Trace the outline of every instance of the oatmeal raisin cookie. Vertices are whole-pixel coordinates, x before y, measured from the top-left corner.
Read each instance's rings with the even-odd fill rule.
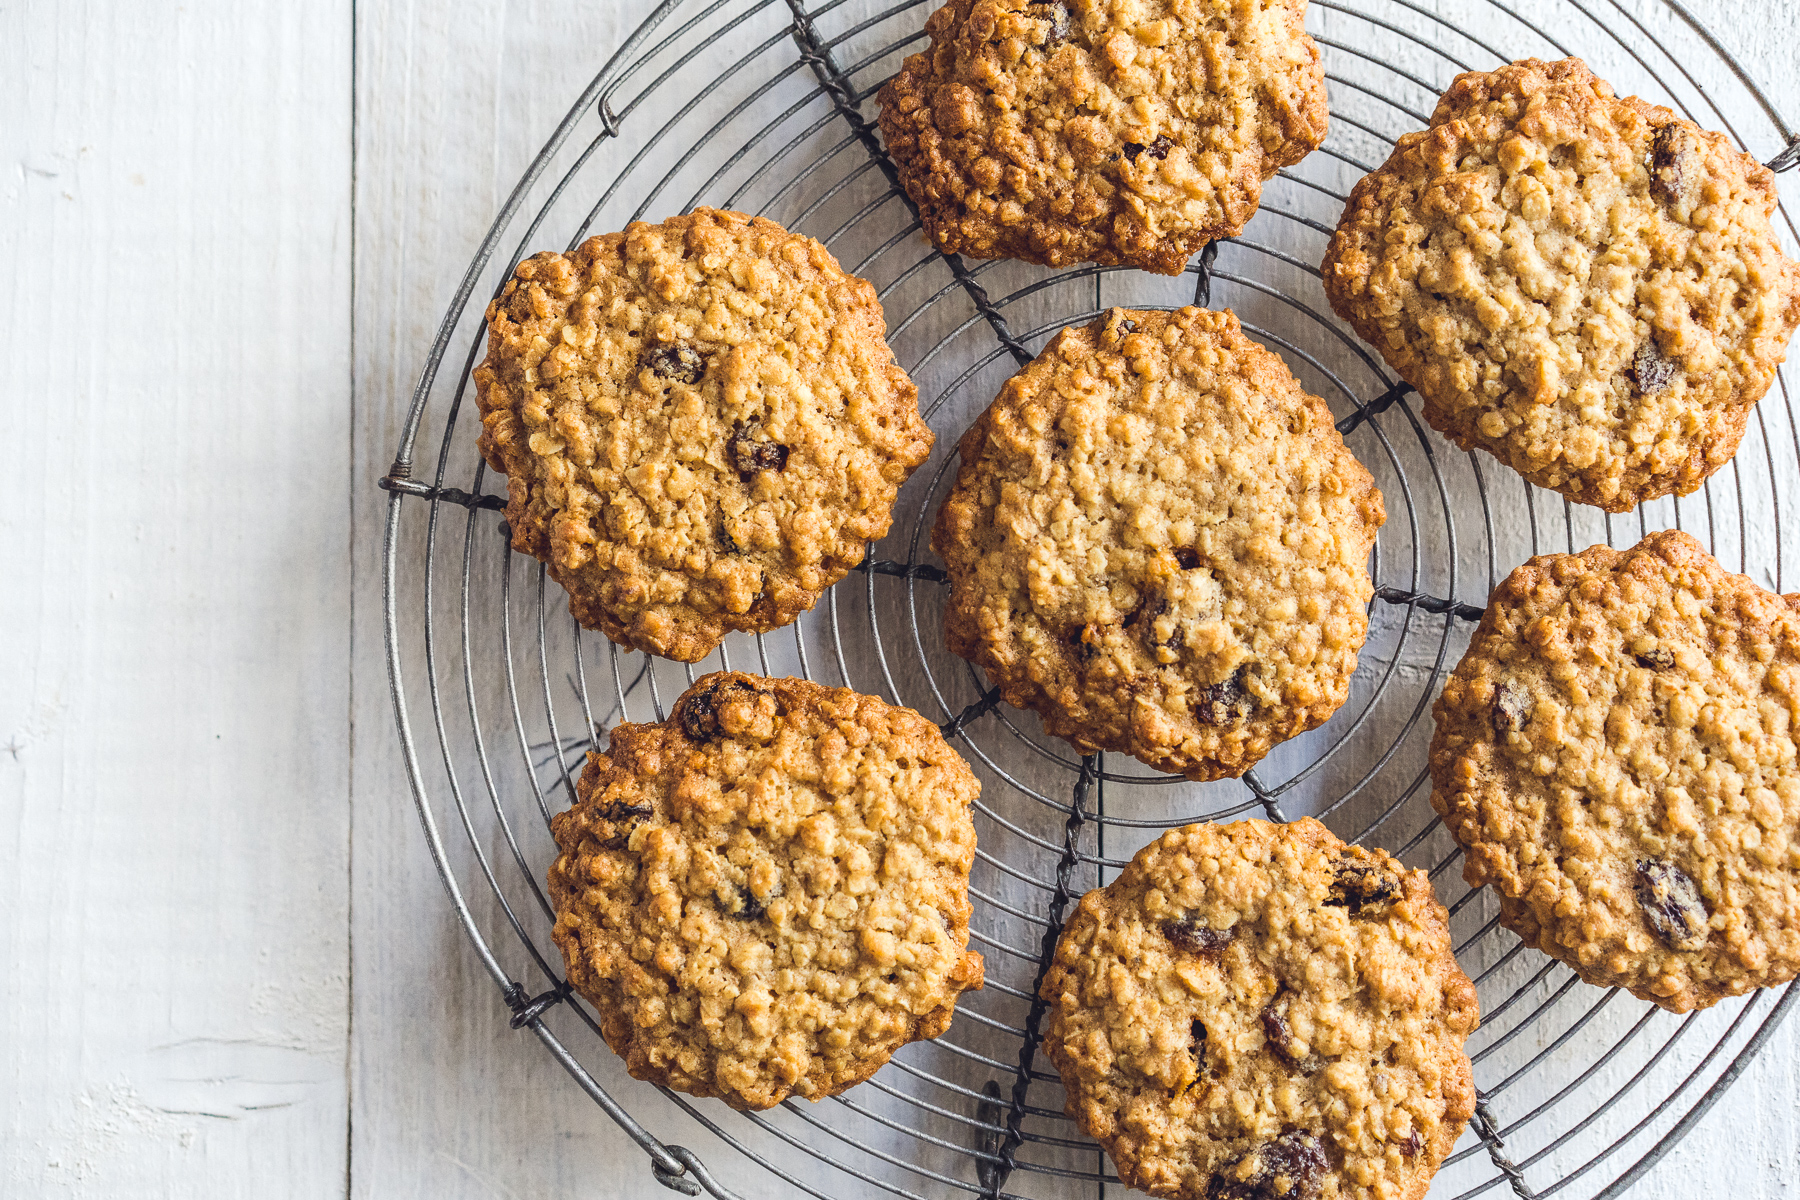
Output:
[[[1044,1046],[1065,1082],[1071,1116],[1106,1148],[1125,1184],[1171,1200],[1339,1200],[1370,1196],[1420,1200],[1473,1112],[1476,1096],[1464,1043],[1479,1021],[1475,990],[1453,956],[1446,914],[1423,871],[1408,871],[1384,852],[1345,845],[1318,822],[1306,818],[1285,826],[1257,820],[1174,829],[1138,853],[1113,883],[1084,897],[1062,935],[1041,992],[1050,1007]]]
[[[1521,61],[1492,72],[1462,74],[1440,100],[1428,129],[1401,137],[1387,163],[1356,185],[1322,265],[1330,304],[1422,395],[1426,420],[1464,449],[1482,448],[1540,486],[1617,513],[1666,494],[1690,494],[1735,453],[1751,409],[1769,389],[1800,316],[1800,266],[1783,254],[1769,220],[1777,202],[1773,174],[1728,141],[1635,97],[1619,99],[1576,58],[1557,62]]]
[[[910,57],[881,93],[880,125],[889,152],[930,236],[944,251],[982,258],[1009,257],[1058,267],[1088,260],[1177,275],[1205,242],[1237,234],[1258,208],[1262,183],[1321,144],[1328,126],[1325,84],[1316,46],[1304,31],[1305,0],[1238,3],[1173,0],[952,0],[926,22],[932,48]]]
[[[1436,733],[1431,746],[1432,803],[1465,851],[1464,877],[1496,889],[1505,925],[1598,986],[1619,986],[1678,1013],[1796,977],[1800,959],[1800,595],[1781,597],[1725,570],[1690,536],[1667,530],[1624,552],[1597,545],[1580,554],[1533,557],[1497,587],[1469,648],[1435,705]]]
[[[560,853],[549,874],[557,941],[574,988],[597,1008],[604,1037],[635,1077],[753,1111],[793,1096],[819,1100],[867,1079],[906,1042],[937,1037],[949,1026],[958,994],[982,986],[983,960],[969,949],[967,881],[976,846],[970,808],[980,788],[969,768],[924,717],[874,698],[801,680],[717,672],[699,679],[660,724],[617,726],[606,751],[592,753],[580,780],[577,805],[552,820]]]
[[[515,549],[538,557],[567,592],[575,619],[625,646],[689,662],[705,657],[730,631],[763,632],[792,622],[861,559],[867,542],[886,534],[897,489],[928,454],[934,439],[917,412],[915,387],[885,345],[883,311],[869,282],[846,274],[821,244],[761,218],[701,207],[690,214],[587,240],[569,255],[547,252],[526,259],[488,311],[488,358],[474,371],[482,418],[481,453],[508,481],[507,517]]]
[[[1368,557],[1385,510],[1370,474],[1349,452],[1323,401],[1304,392],[1279,358],[1244,336],[1234,315],[1189,307],[1170,313],[1114,309],[1086,328],[1068,328],[1013,378],[961,441],[958,478],[935,523],[931,545],[946,561],[951,584],[945,631],[951,649],[986,669],[1009,703],[1038,711],[1047,730],[1081,749],[1127,751],[1153,767],[1201,780],[1242,774],[1277,743],[1322,723],[1345,701],[1367,627]]]

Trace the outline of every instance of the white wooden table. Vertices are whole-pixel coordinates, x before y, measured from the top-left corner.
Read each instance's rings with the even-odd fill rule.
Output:
[[[0,259],[11,281],[0,319],[0,423],[12,452],[0,499],[0,1196],[21,1197],[615,1197],[660,1195],[644,1160],[527,1035],[516,1034],[453,924],[418,832],[396,748],[383,661],[377,551],[387,498],[376,491],[430,337],[470,253],[514,179],[584,81],[637,20],[638,4],[484,0],[134,3],[0,5]],[[1791,1025],[1635,1196],[1772,1198],[1800,1192],[1800,1025]],[[1694,3],[1791,120],[1800,121],[1800,18],[1785,0]]]

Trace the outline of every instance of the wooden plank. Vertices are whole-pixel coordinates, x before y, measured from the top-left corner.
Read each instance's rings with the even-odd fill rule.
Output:
[[[350,17],[345,1],[291,7],[192,0],[186,4],[8,6],[0,15],[1,260],[8,264],[0,329],[9,463],[0,490],[0,963],[0,1193],[16,1196],[330,1196],[344,1189],[346,1109],[349,567],[345,498],[349,410]]]

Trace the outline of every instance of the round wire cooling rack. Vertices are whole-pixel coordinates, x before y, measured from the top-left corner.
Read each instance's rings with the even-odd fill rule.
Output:
[[[1800,995],[1792,985],[1680,1017],[1585,983],[1501,929],[1493,899],[1462,885],[1457,851],[1428,806],[1427,710],[1497,578],[1526,557],[1682,527],[1763,585],[1782,590],[1782,522],[1800,484],[1800,437],[1785,375],[1757,411],[1737,458],[1696,496],[1658,501],[1616,518],[1534,489],[1491,461],[1456,451],[1421,423],[1407,390],[1328,312],[1315,269],[1350,188],[1405,130],[1420,128],[1455,73],[1528,56],[1581,55],[1618,89],[1668,104],[1783,170],[1800,158],[1800,139],[1703,25],[1676,0],[1312,0],[1308,21],[1326,65],[1333,126],[1324,147],[1271,182],[1244,236],[1209,247],[1176,279],[1093,265],[1058,272],[1011,262],[969,263],[930,248],[872,129],[873,96],[904,55],[921,49],[932,0],[668,0],[649,13],[578,99],[512,192],[465,275],[431,349],[390,475],[383,593],[392,694],[418,815],[456,914],[519,1029],[530,1029],[592,1099],[645,1150],[657,1181],[687,1195],[1079,1197],[1124,1193],[1103,1157],[1063,1113],[1060,1083],[1038,1055],[1040,977],[1069,905],[1167,827],[1246,814],[1322,817],[1344,838],[1382,845],[1429,872],[1451,914],[1457,954],[1479,989],[1484,1023],[1469,1045],[1480,1097],[1474,1121],[1435,1182],[1433,1196],[1617,1196],[1645,1173],[1729,1087]],[[1347,442],[1377,477],[1391,514],[1372,555],[1377,597],[1350,701],[1324,726],[1283,745],[1241,779],[1195,784],[1050,740],[941,645],[942,572],[930,561],[926,530],[950,479],[957,435],[1055,330],[1116,305],[1165,308],[1192,302],[1228,307],[1338,413]],[[539,564],[509,552],[497,486],[478,459],[468,377],[483,345],[482,306],[525,254],[706,203],[761,213],[818,238],[881,293],[896,354],[915,379],[938,446],[898,499],[891,535],[795,626],[765,636],[735,636],[697,667],[646,658],[577,628]],[[936,718],[982,777],[971,938],[988,962],[986,990],[965,996],[946,1036],[904,1048],[874,1079],[842,1096],[748,1115],[631,1080],[601,1040],[594,1015],[564,983],[542,880],[554,853],[548,816],[569,801],[590,741],[621,720],[657,720],[699,670],[734,667],[857,687]]]

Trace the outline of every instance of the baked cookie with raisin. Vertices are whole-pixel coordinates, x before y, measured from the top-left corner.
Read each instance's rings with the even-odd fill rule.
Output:
[[[1317,49],[1304,30],[1305,0],[1244,4],[1163,0],[952,0],[927,20],[930,50],[911,56],[881,92],[880,124],[887,149],[931,239],[945,252],[1063,266],[1083,261],[1130,265],[1173,276],[1208,241],[1237,234],[1259,207],[1262,183],[1321,144],[1328,128],[1325,83]]]
[[[1800,596],[1778,596],[1723,568],[1686,533],[1666,530],[1623,552],[1599,545],[1578,554],[1529,559],[1496,588],[1467,652],[1434,706],[1436,730],[1431,747],[1432,803],[1465,850],[1464,879],[1496,889],[1505,925],[1597,986],[1621,987],[1677,1013],[1794,978],[1800,966],[1800,640]]]
[[[1048,1006],[1044,1044],[1066,1087],[1069,1113],[1105,1148],[1126,1185],[1172,1200],[1339,1200],[1367,1196],[1420,1200],[1474,1110],[1476,1095],[1464,1043],[1479,1021],[1476,991],[1454,958],[1446,914],[1423,871],[1409,871],[1383,851],[1347,846],[1313,819],[1282,825],[1256,820],[1173,829],[1139,852],[1113,883],[1085,895],[1062,934],[1040,994]]]
[[[1354,188],[1321,267],[1331,305],[1422,396],[1425,419],[1462,449],[1482,448],[1535,484],[1616,513],[1669,493],[1688,495],[1734,455],[1752,408],[1770,387],[1800,317],[1800,266],[1784,254],[1769,221],[1778,200],[1772,173],[1729,142],[1637,97],[1619,98],[1579,60],[1521,61],[1492,72],[1461,74],[1436,105],[1429,129],[1401,136],[1387,162]]]
[[[578,785],[578,802],[551,822],[560,853],[549,873],[557,942],[572,986],[596,1008],[604,1038],[635,1077],[748,1110],[767,1109],[791,1095],[817,1100],[868,1079],[904,1044],[944,1033],[960,992],[982,987],[983,959],[969,949],[967,882],[976,845],[970,810],[980,784],[934,726],[916,713],[865,695],[803,681],[720,672],[699,679],[660,723],[615,727],[607,751],[591,753]]]
[[[945,624],[950,649],[984,668],[1009,703],[1038,712],[1046,729],[1086,753],[1113,749],[1197,780],[1240,775],[1278,743],[1322,723],[1345,701],[1367,627],[1369,553],[1385,512],[1370,473],[1350,454],[1323,401],[1306,393],[1278,357],[1245,337],[1234,314],[1189,307],[1171,313],[1113,309],[1086,328],[1067,328],[1011,380],[961,440],[958,479],[935,519],[931,545],[946,562],[950,585]]]
[[[884,342],[884,317],[872,285],[846,273],[820,243],[761,218],[701,207],[689,214],[589,239],[570,254],[543,252],[524,261],[488,311],[488,356],[474,373],[483,426],[479,446],[488,464],[508,477],[507,519],[515,549],[538,557],[567,592],[575,619],[624,646],[689,662],[705,657],[730,631],[763,632],[791,623],[862,558],[867,542],[886,535],[897,489],[928,455],[933,439],[917,410],[916,389]]]

